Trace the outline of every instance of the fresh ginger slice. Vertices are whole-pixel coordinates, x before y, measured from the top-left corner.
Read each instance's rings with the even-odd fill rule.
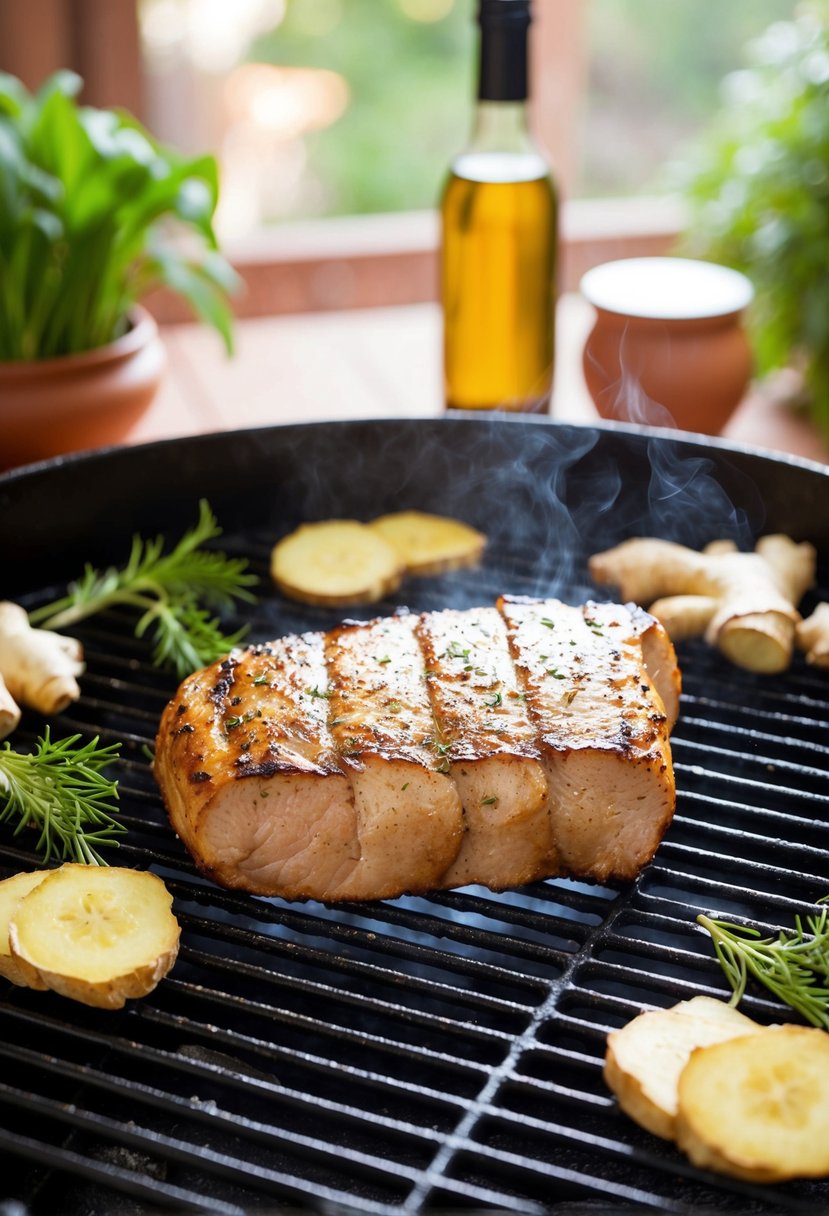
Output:
[[[419,575],[435,575],[471,565],[478,561],[486,543],[486,536],[465,523],[452,518],[410,510],[385,515],[371,521],[369,526],[375,530],[396,549],[408,572]]]
[[[25,610],[15,602],[3,601],[0,605],[0,673],[11,697],[16,701],[48,716],[59,713],[81,696],[77,677],[85,671],[82,646],[78,640],[46,629],[32,628]]]
[[[376,602],[398,587],[404,571],[396,550],[375,530],[364,524],[351,520],[329,520],[303,525],[277,543],[271,554],[271,572],[273,580],[284,595],[301,602],[322,606],[345,607]]]
[[[9,926],[12,916],[21,900],[46,878],[50,871],[42,870],[30,872],[22,872],[0,882],[0,975],[18,986],[32,987],[44,990],[46,986],[39,977],[26,972],[12,955],[9,943]]]
[[[169,971],[177,956],[180,932],[178,923],[171,910],[172,898],[163,882],[154,874],[117,867],[98,867],[68,863],[51,872],[14,908],[9,925],[10,950],[30,986],[43,986],[81,1003],[109,1009],[122,1008],[127,999],[147,995]]]
[[[700,1046],[759,1031],[760,1027],[733,1007],[710,998],[699,997],[667,1009],[644,1012],[608,1036],[604,1073],[606,1082],[615,1095],[622,1110],[648,1131],[667,1139],[674,1139],[678,1099],[678,1079],[693,1050]]]
[[[716,540],[699,552],[669,541],[651,537],[630,538],[613,548],[593,555],[588,563],[591,577],[600,584],[616,586],[621,597],[642,604],[661,621],[674,641],[702,635],[710,645],[715,646],[735,665],[766,674],[780,672],[790,666],[799,616],[796,606],[815,581],[816,549],[808,542],[797,543],[781,533],[760,537],[753,553],[739,552],[731,540]]]
[[[680,1077],[676,1141],[696,1165],[750,1181],[767,1183],[802,1177],[819,1177],[829,1174],[829,1034],[819,1029],[787,1025],[767,1028],[759,1033],[695,1050]]]

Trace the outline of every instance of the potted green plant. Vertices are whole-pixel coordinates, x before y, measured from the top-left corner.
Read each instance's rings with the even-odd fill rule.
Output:
[[[805,405],[823,434],[829,437],[829,26],[825,4],[814,4],[804,9],[795,21],[775,23],[751,48],[750,66],[729,78],[721,113],[700,146],[683,185],[691,211],[682,251],[719,261],[742,271],[753,281],[756,296],[749,320],[758,375],[789,367],[801,373]]]
[[[58,453],[118,441],[152,399],[166,360],[155,322],[140,302],[154,287],[165,286],[186,299],[199,317],[216,328],[229,352],[232,347],[232,315],[228,298],[238,285],[236,275],[219,252],[213,222],[218,195],[218,172],[213,156],[188,159],[157,143],[135,119],[124,112],[80,106],[77,100],[83,81],[71,71],[53,74],[34,96],[13,76],[0,73],[0,468]]]

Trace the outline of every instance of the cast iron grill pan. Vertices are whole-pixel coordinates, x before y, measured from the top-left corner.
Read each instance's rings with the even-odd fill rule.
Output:
[[[785,676],[755,677],[730,667],[698,642],[680,648],[686,690],[673,746],[679,799],[676,818],[654,861],[633,885],[611,889],[555,879],[499,894],[476,888],[364,905],[294,904],[219,890],[200,878],[167,823],[147,762],[159,716],[177,681],[153,668],[123,617],[114,611],[77,627],[89,661],[81,699],[54,727],[122,743],[121,810],[130,831],[114,861],[157,871],[170,886],[183,931],[180,961],[154,994],[120,1012],[98,1011],[46,994],[0,985],[0,1192],[7,1213],[77,1216],[163,1212],[257,1213],[292,1211],[389,1213],[480,1212],[811,1212],[829,1208],[829,1182],[759,1187],[708,1174],[619,1114],[600,1076],[606,1034],[646,1006],[665,1006],[700,993],[728,995],[707,936],[694,926],[698,911],[720,913],[771,930],[806,912],[829,888],[829,680],[798,659]],[[208,497],[225,529],[222,548],[248,557],[262,580],[260,601],[250,615],[252,641],[334,624],[341,614],[289,604],[270,589],[266,567],[272,543],[302,519],[371,515],[407,507],[458,514],[490,535],[480,568],[408,584],[377,612],[489,604],[500,593],[556,594],[575,603],[596,592],[586,574],[586,555],[628,535],[650,533],[697,546],[723,535],[748,548],[762,532],[781,530],[816,544],[821,554],[819,597],[829,598],[829,473],[821,468],[647,430],[574,428],[530,420],[450,418],[272,428],[70,458],[1,477],[4,592],[30,606],[56,596],[85,563],[122,564],[133,532],[179,536]],[[0,827],[0,877],[38,864],[27,837]],[[787,1015],[756,990],[742,1007],[763,1022]],[[14,738],[20,750],[32,745],[43,724],[30,714]]]

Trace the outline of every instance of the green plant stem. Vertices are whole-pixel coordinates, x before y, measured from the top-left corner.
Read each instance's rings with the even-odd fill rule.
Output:
[[[753,978],[780,1000],[798,1012],[811,1024],[829,1030],[829,908],[824,904],[820,914],[806,917],[805,929],[800,917],[795,918],[795,930],[792,934],[781,931],[777,937],[762,937],[757,929],[699,915],[697,921],[711,936],[717,958],[733,991],[732,1004],[737,1004],[745,993],[749,978]]]
[[[159,666],[173,666],[181,678],[229,652],[245,635],[246,629],[225,635],[218,618],[207,610],[229,609],[237,600],[254,600],[249,588],[258,580],[248,572],[246,562],[200,546],[222,533],[206,501],[201,500],[199,522],[165,555],[161,536],[149,541],[135,536],[126,566],[99,571],[87,566],[82,578],[71,585],[67,595],[30,613],[31,624],[49,629],[64,629],[88,617],[120,604],[139,613],[134,635],[141,638],[149,631],[156,642],[152,660]]]

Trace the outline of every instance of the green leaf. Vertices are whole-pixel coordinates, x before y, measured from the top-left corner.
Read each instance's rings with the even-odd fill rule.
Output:
[[[14,76],[0,76],[0,359],[43,358],[98,347],[125,332],[129,310],[144,294],[161,284],[183,295],[200,318],[213,325],[231,351],[233,318],[228,299],[240,282],[219,252],[213,221],[218,198],[218,170],[213,156],[187,158],[157,143],[134,117],[119,111],[80,107],[76,101],[83,81],[73,72],[59,72],[50,77],[33,98]]]
[[[239,282],[232,271],[228,274],[224,266],[220,273],[217,263],[206,259],[200,263],[189,262],[168,250],[157,250],[151,261],[157,268],[160,281],[188,301],[198,316],[213,325],[223,338],[228,355],[233,353],[232,313],[227,303],[227,284]]]
[[[829,22],[810,20],[807,13],[803,19],[775,26],[774,36],[763,36],[750,50],[752,64],[739,75],[739,86],[728,94],[719,116],[688,163],[681,184],[692,210],[681,251],[734,266],[752,278],[756,299],[748,319],[759,373],[802,362],[811,398],[813,418],[829,438],[829,351],[826,319],[829,314],[829,277],[826,272],[829,243],[829,32]]]
[[[80,75],[68,69],[59,69],[50,76],[41,86],[36,95],[36,100],[41,104],[54,93],[60,93],[68,99],[74,99],[79,95],[83,87],[83,81]]]
[[[0,115],[8,115],[14,117],[19,117],[31,99],[28,91],[16,77],[4,72],[0,72]]]

